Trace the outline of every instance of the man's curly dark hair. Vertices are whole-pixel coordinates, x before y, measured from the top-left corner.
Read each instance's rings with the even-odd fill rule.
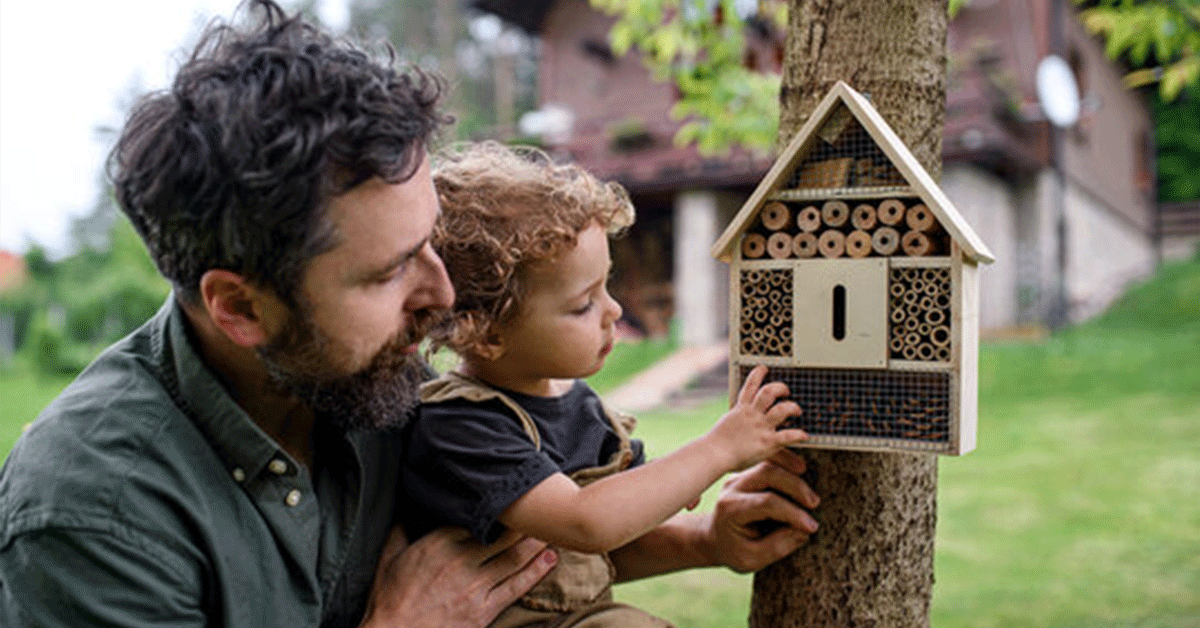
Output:
[[[420,165],[433,133],[448,120],[434,109],[444,87],[441,80],[416,68],[395,69],[395,54],[389,47],[384,58],[376,58],[352,43],[331,38],[298,16],[289,16],[272,0],[250,0],[248,10],[262,13],[257,26],[243,30],[219,20],[208,27],[169,89],[147,95],[134,107],[108,162],[117,200],[145,242],[157,266],[184,301],[197,302],[200,277],[210,269],[229,269],[272,291],[289,306],[297,306],[300,281],[309,260],[337,245],[337,235],[323,214],[328,200],[375,176],[392,183],[407,181]]]

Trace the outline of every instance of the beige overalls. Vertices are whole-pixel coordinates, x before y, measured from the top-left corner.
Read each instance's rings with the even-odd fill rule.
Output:
[[[558,548],[558,564],[545,578],[514,604],[500,614],[490,628],[673,628],[671,624],[636,608],[612,601],[611,587],[615,574],[613,565],[606,554],[590,554]],[[424,385],[421,390],[421,402],[434,403],[460,398],[475,403],[496,399],[511,409],[536,448],[541,449],[539,433],[534,422],[526,410],[505,394],[477,380],[455,372],[451,372]],[[619,447],[606,464],[573,472],[568,476],[581,486],[626,469],[632,461],[630,434],[635,423],[635,418],[604,406],[605,414],[619,439]]]

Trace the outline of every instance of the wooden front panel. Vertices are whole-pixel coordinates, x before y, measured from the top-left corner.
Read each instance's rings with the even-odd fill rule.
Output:
[[[850,368],[886,368],[888,355],[887,303],[888,287],[888,263],[886,258],[814,260],[796,263],[794,301],[796,306],[794,339],[796,365]]]

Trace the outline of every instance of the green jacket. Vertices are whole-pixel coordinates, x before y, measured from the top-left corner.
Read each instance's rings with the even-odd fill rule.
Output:
[[[379,554],[396,517],[400,436],[395,432],[315,435],[319,471],[314,478],[248,418],[193,349],[182,311],[171,296],[159,313],[142,327],[101,354],[39,417],[19,440],[0,470],[0,626],[215,626],[248,628],[357,625],[362,616]]]

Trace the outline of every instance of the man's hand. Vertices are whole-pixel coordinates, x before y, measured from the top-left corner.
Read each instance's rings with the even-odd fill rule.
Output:
[[[409,546],[401,529],[397,527],[392,533],[381,556],[363,627],[378,626],[413,628],[480,628],[490,623],[499,613],[527,591],[552,569],[557,559],[555,552],[546,549],[545,543],[510,532],[491,545],[481,546],[462,529],[438,529]]]
[[[783,450],[771,458],[731,477],[725,484],[712,515],[708,536],[713,560],[739,572],[755,571],[794,552],[817,530],[818,524],[804,509],[817,507],[820,499],[800,476],[805,470],[805,461],[801,456],[789,450]]]

